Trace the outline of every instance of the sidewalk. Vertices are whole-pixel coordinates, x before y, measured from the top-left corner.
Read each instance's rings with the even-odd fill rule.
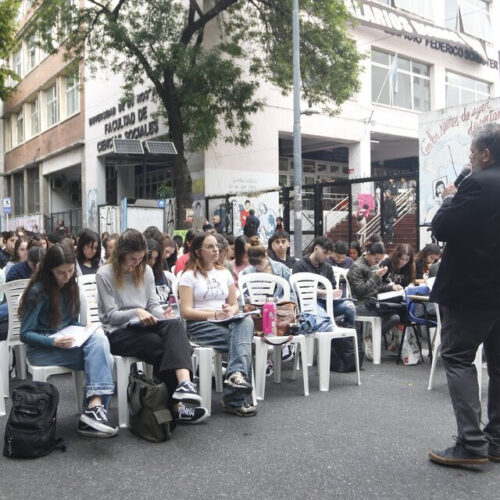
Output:
[[[489,463],[481,469],[449,469],[430,463],[427,459],[428,447],[443,448],[451,446],[455,423],[442,366],[438,364],[434,391],[427,391],[430,364],[407,367],[399,365],[387,353],[378,367],[365,360],[361,386],[355,385],[355,374],[331,374],[331,392],[319,393],[316,367],[310,368],[310,397],[303,397],[301,375],[294,382],[285,378],[280,386],[267,379],[265,401],[259,403],[259,415],[253,418],[242,418],[225,414],[219,404],[219,394],[214,393],[212,417],[199,426],[178,427],[170,441],[159,444],[147,443],[123,429],[117,438],[106,440],[80,438],[76,432],[77,418],[70,376],[59,376],[52,378],[61,395],[58,416],[58,435],[65,440],[68,449],[36,460],[11,460],[0,456],[0,499],[52,498],[91,499],[227,498],[236,499],[306,499],[437,498],[442,499],[497,498],[500,481],[500,464]],[[483,372],[483,405],[485,409],[487,374]],[[2,444],[6,417],[0,417]],[[111,414],[116,417],[115,404]]]

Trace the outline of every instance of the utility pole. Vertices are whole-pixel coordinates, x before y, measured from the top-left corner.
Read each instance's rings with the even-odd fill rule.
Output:
[[[299,21],[299,0],[293,0],[293,91],[294,113],[293,141],[294,175],[294,255],[297,259],[302,257],[302,160],[301,137],[301,126],[300,121],[301,117],[300,104],[300,92],[301,88],[300,67],[300,44]]]

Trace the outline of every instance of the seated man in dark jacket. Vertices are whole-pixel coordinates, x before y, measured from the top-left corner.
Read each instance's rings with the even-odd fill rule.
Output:
[[[324,236],[315,239],[313,243],[313,251],[310,255],[296,262],[293,268],[293,274],[304,272],[313,273],[327,278],[331,283],[333,288],[335,289],[337,285],[333,270],[331,265],[327,263],[327,259],[333,250],[333,243],[328,237]],[[355,323],[355,308],[351,301],[346,300],[338,301],[336,300],[333,305],[335,318],[343,317],[343,326],[354,327]],[[334,290],[334,300],[342,298],[342,290]],[[318,297],[320,298],[321,290],[318,290]]]

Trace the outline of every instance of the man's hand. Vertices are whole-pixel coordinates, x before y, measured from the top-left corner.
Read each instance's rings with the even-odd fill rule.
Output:
[[[450,183],[443,191],[442,194],[442,198],[444,198],[447,196],[451,195],[455,195],[457,191],[457,189],[454,183]]]
[[[375,271],[376,274],[381,277],[385,275],[387,273],[388,269],[388,267],[386,266],[380,268]]]

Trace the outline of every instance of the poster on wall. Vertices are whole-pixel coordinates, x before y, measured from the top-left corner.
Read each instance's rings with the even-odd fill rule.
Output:
[[[441,205],[444,187],[455,180],[465,166],[470,166],[469,160],[471,137],[474,131],[485,124],[500,121],[500,98],[496,98],[445,109],[420,114],[419,132],[420,220],[421,225],[430,225],[433,217]]]
[[[275,231],[276,227],[276,219],[278,216],[279,196],[279,192],[268,192],[255,197],[234,197],[229,200],[232,206],[233,228],[233,234],[236,236],[243,234],[243,229],[250,210],[254,208],[256,217],[260,220],[259,228],[259,232],[258,236],[262,243],[267,244],[267,241]]]

